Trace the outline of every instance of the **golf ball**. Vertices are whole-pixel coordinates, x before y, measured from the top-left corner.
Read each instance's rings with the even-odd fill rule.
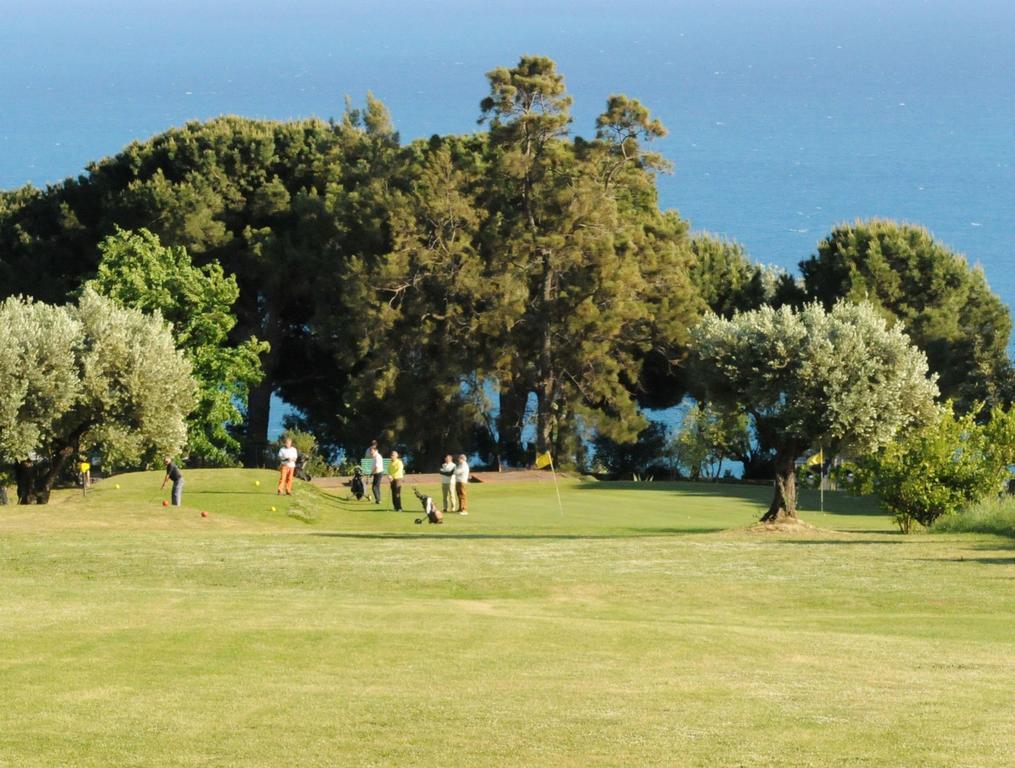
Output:
[[[120,489],[120,484],[115,484],[114,488],[116,489]]]
[[[254,485],[258,487],[260,486],[260,482],[259,480],[255,480],[254,483]]]
[[[272,506],[270,509],[271,512],[276,512],[277,510],[275,506]]]

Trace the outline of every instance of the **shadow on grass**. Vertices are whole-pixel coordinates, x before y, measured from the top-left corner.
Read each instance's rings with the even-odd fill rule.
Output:
[[[933,543],[929,540],[908,538],[896,531],[881,531],[856,530],[846,532],[853,536],[878,537],[893,537],[888,540],[871,538],[867,539],[794,539],[788,538],[778,539],[778,542],[797,545],[844,545],[857,546],[880,545],[897,545],[923,543]]]
[[[961,557],[938,558],[919,558],[920,561],[927,562],[952,563],[978,563],[994,565],[1015,565],[1015,556],[1011,557],[980,557],[972,556],[968,557],[960,556]]]
[[[425,528],[418,531],[406,532],[309,532],[311,536],[351,539],[378,540],[424,540],[428,541],[447,540],[537,540],[556,541],[630,539],[714,533],[724,530],[720,528],[658,529],[630,529],[631,532],[621,532],[610,534],[575,534],[533,533],[529,534],[517,533],[477,533],[457,532],[453,533],[436,530],[430,531]]]
[[[772,498],[772,488],[768,485],[746,485],[727,483],[708,483],[684,481],[635,482],[625,481],[603,481],[595,484],[584,484],[574,487],[579,491],[622,491],[627,490],[669,492],[684,498],[704,497],[709,498],[737,499],[767,508]],[[883,510],[877,500],[871,497],[855,496],[842,491],[826,491],[823,513],[840,516],[891,517],[890,513]],[[803,515],[819,513],[820,492],[812,489],[799,489],[798,494],[798,511]]]

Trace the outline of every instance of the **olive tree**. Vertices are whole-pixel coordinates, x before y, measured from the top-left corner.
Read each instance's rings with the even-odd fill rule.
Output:
[[[196,391],[189,363],[175,347],[170,329],[158,314],[150,316],[120,306],[87,288],[76,305],[57,307],[13,296],[0,304],[0,461],[19,466],[19,501],[46,503],[55,481],[76,454],[99,449],[108,461],[123,463],[144,461],[164,452],[176,452],[186,441],[185,417],[195,405]]]
[[[726,319],[710,314],[692,331],[693,364],[711,403],[738,407],[751,417],[758,435],[776,449],[774,498],[762,521],[769,522],[796,517],[795,460],[811,446],[858,453],[873,451],[889,443],[902,428],[930,419],[937,391],[934,377],[929,377],[926,356],[916,349],[898,326],[893,327],[870,305],[841,302],[828,311],[815,302],[800,309],[764,307]]]

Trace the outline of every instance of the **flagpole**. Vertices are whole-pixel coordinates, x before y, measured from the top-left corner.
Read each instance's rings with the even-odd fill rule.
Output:
[[[824,513],[824,469],[823,446],[820,446],[819,451],[820,460],[819,471],[819,476],[820,480],[819,485],[820,493],[819,491],[820,499],[820,511]]]
[[[561,516],[562,517],[564,516],[564,512],[557,482],[556,474],[552,459],[552,455],[548,453],[550,464],[551,473],[552,475]]]

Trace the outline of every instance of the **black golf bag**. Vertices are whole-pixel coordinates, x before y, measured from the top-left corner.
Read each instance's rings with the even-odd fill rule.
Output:
[[[420,501],[427,519],[430,524],[443,524],[443,514],[437,507],[432,497],[422,494],[414,487],[413,492]],[[415,519],[415,524],[422,524],[424,518],[419,518]]]
[[[350,484],[350,488],[353,495],[357,500],[361,500],[365,494],[365,485],[364,485],[362,469],[359,466],[355,467],[353,477]]]

